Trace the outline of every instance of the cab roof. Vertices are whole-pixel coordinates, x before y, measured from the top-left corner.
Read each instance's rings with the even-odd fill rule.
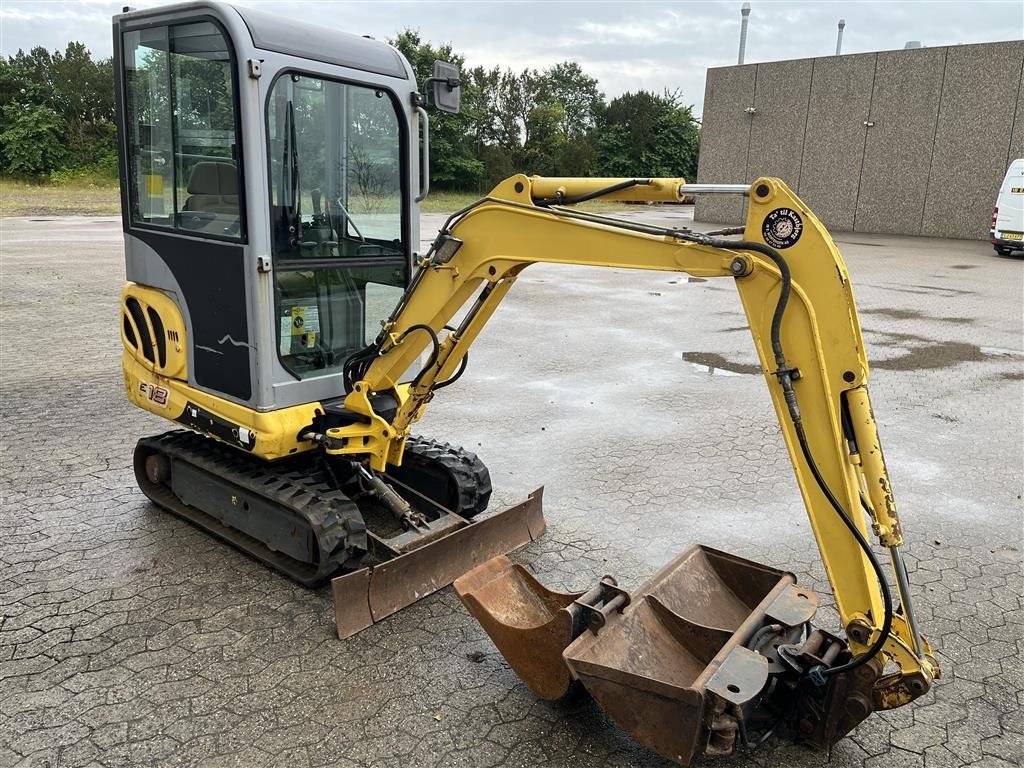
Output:
[[[263,49],[403,79],[410,78],[404,58],[389,44],[369,38],[343,32],[337,29],[295,20],[289,17],[263,12],[249,7],[231,6],[242,18],[249,30],[255,47]]]
[[[391,77],[409,80],[413,77],[404,57],[391,44],[345,32],[332,27],[297,20],[291,17],[266,12],[249,7],[217,2],[187,2],[178,4],[148,8],[143,11],[131,11],[115,17],[115,21],[127,22],[152,16],[160,16],[187,11],[200,12],[205,10],[223,18],[235,13],[242,19],[256,48]]]

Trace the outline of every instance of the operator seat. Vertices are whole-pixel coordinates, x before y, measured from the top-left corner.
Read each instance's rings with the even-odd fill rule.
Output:
[[[188,229],[207,231],[218,234],[224,234],[225,225],[237,222],[239,215],[239,202],[237,178],[237,169],[234,163],[221,161],[203,161],[196,164],[192,169],[187,187],[188,196],[183,206],[181,220],[184,227]]]
[[[188,195],[183,210],[190,211],[202,211],[238,215],[239,205],[236,165],[232,162],[204,161],[196,164],[192,169],[187,188]]]

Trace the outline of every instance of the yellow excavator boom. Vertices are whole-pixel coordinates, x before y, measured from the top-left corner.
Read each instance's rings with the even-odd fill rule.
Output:
[[[874,666],[868,710],[896,707],[922,695],[940,673],[933,654],[917,628],[900,548],[903,538],[868,394],[869,369],[847,268],[825,227],[781,180],[762,177],[750,185],[712,189],[674,179],[546,179],[519,175],[500,183],[489,196],[450,217],[375,344],[349,361],[350,390],[344,405],[359,419],[317,436],[329,454],[366,457],[375,471],[401,462],[404,440],[440,385],[459,375],[469,349],[524,267],[540,262],[682,272],[695,276],[731,278],[736,284],[849,644],[843,663],[811,663],[801,674],[823,688],[832,677],[849,679],[870,660]],[[712,236],[614,219],[566,207],[591,198],[644,201],[677,199],[692,192],[741,190],[749,197],[744,229]],[[887,549],[896,585],[895,598],[867,539],[869,519],[874,534]],[[391,391],[400,403],[392,419],[384,419],[373,411],[371,395]],[[429,361],[409,386],[399,384],[401,377],[427,351]],[[480,577],[465,577],[461,584],[470,592],[480,587]],[[899,672],[882,676],[885,660],[896,663]],[[468,307],[457,326],[450,325],[459,312]],[[478,599],[475,613],[488,610]]]

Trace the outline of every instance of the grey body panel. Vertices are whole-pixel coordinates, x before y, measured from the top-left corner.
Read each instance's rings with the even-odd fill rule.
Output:
[[[303,23],[290,18],[262,12],[249,7],[236,7],[235,9],[247,25],[256,48],[315,60],[320,62],[395,78],[406,78],[406,64],[403,57],[392,47],[369,38]]]
[[[414,198],[420,186],[420,163],[416,155],[419,122],[410,97],[417,89],[413,73],[403,56],[387,44],[336,31],[290,21],[285,24],[272,15],[212,2],[189,2],[114,16],[115,37],[120,29],[184,22],[199,16],[213,17],[223,26],[233,45],[237,69],[247,243],[242,245],[247,332],[242,342],[249,354],[251,393],[247,398],[206,387],[194,380],[194,349],[189,350],[189,385],[264,412],[339,396],[344,393],[341,373],[297,380],[280,363],[277,352],[277,320],[274,308],[274,277],[272,271],[259,271],[258,264],[272,262],[265,106],[276,75],[289,69],[387,90],[395,94],[399,117],[410,143],[406,168],[407,254],[411,260],[419,242],[419,207]],[[171,291],[183,315],[192,340],[193,332],[195,307],[190,308],[180,285],[157,252],[141,241],[126,212],[124,219],[127,280]],[[282,50],[292,49],[296,39],[318,40],[320,47],[302,45],[298,55],[259,47],[253,37]],[[352,67],[316,60],[330,40],[334,62],[352,62]],[[249,59],[261,61],[261,76],[250,77]],[[173,232],[166,237],[203,241],[199,238]]]

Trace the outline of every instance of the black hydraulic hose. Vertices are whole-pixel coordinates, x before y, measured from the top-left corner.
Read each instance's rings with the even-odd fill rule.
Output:
[[[457,370],[452,376],[444,381],[434,384],[432,388],[435,390],[438,389],[443,388],[455,383],[464,373],[468,365],[469,354],[467,352],[463,357]]]
[[[817,484],[830,505],[862,549],[871,564],[879,584],[883,602],[884,617],[879,635],[866,652],[839,666],[825,669],[813,668],[807,673],[814,682],[823,684],[827,678],[843,672],[848,672],[866,663],[880,652],[890,636],[893,619],[892,595],[883,570],[869,543],[856,526],[821,474],[811,452],[803,426],[793,382],[800,375],[797,371],[788,367],[781,342],[781,324],[791,293],[791,273],[788,263],[778,251],[764,244],[750,241],[727,240],[689,232],[672,232],[676,238],[717,248],[754,251],[768,257],[779,268],[781,281],[780,294],[773,315],[770,333],[772,349],[778,369],[775,373],[782,387],[792,423],[804,458]],[[870,515],[871,511],[862,496],[861,503]]]
[[[412,332],[418,330],[428,333],[431,339],[432,345],[432,350],[427,362],[412,381],[413,386],[418,385],[421,379],[429,369],[433,367],[436,363],[439,355],[440,345],[437,334],[430,325],[422,324],[413,324],[400,335],[396,341],[396,345],[400,343]]]
[[[343,366],[343,382],[346,394],[352,391],[356,382],[364,378],[365,373],[372,361],[379,353],[379,346],[375,343],[367,346],[348,357]]]
[[[802,424],[794,423],[803,455],[818,485],[846,527],[868,557],[879,583],[883,604],[883,622],[879,635],[866,652],[839,666],[818,670],[816,676],[827,678],[843,672],[847,672],[857,668],[876,656],[882,649],[890,636],[893,619],[893,609],[891,592],[883,570],[869,543],[834,496],[821,474],[811,453]]]
[[[551,205],[570,205],[591,200],[618,191],[640,185],[650,185],[650,179],[630,179],[587,193],[571,197],[561,195],[551,198],[545,198],[535,199],[534,202],[537,206],[544,207]]]
[[[468,352],[466,352],[463,357],[457,370],[452,376],[443,382],[435,383],[432,387],[434,390],[446,387],[458,381],[464,373],[468,365]],[[457,333],[457,329],[447,324],[442,328],[453,334]]]

